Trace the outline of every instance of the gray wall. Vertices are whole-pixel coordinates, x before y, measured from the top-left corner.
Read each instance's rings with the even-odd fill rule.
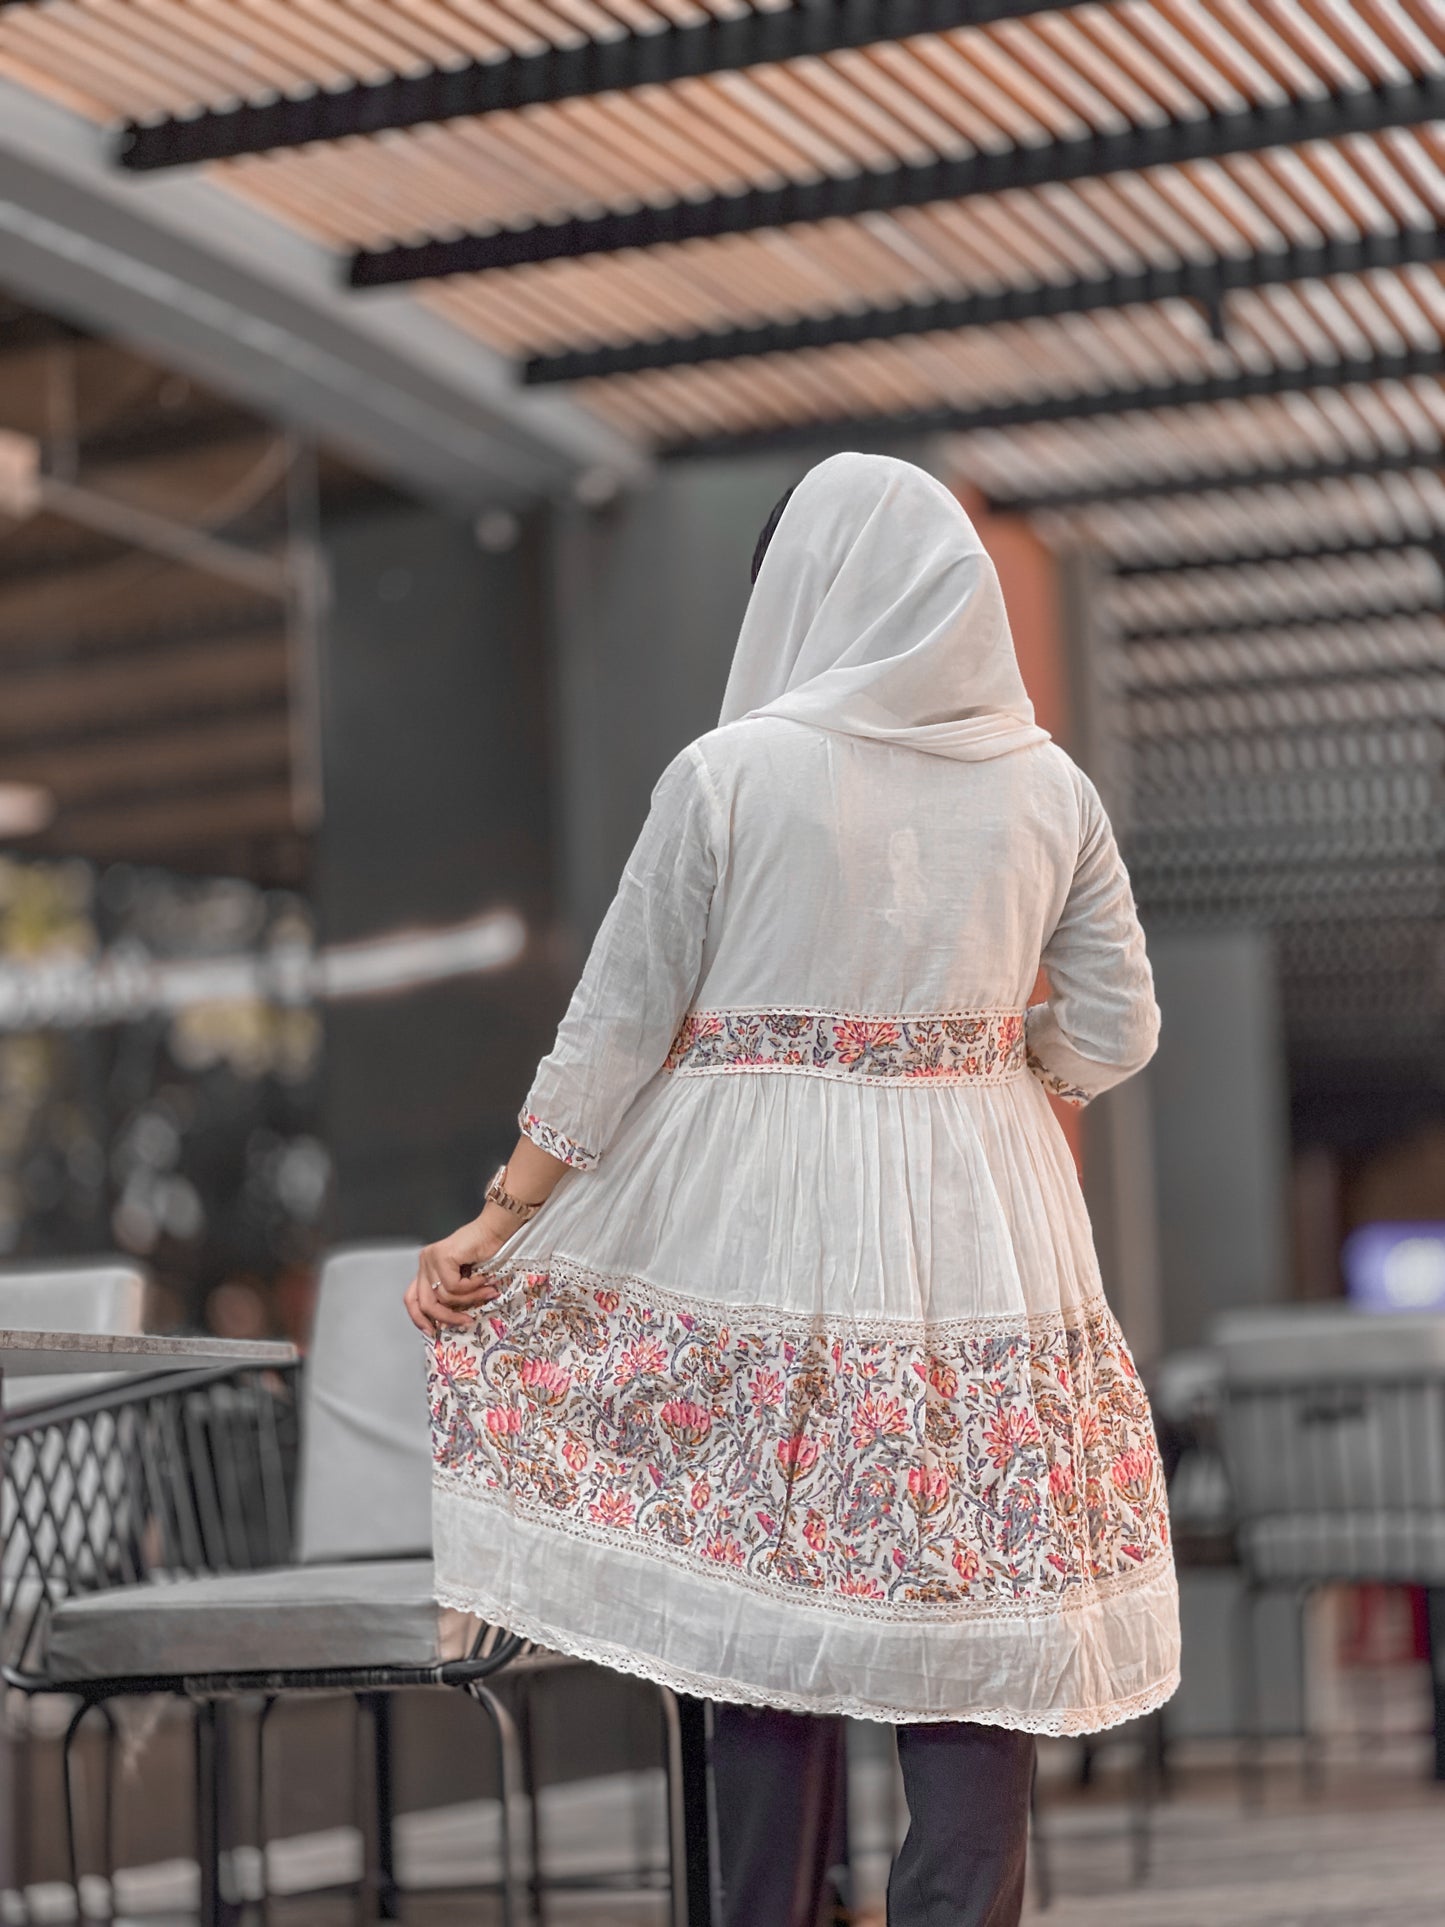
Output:
[[[334,1235],[345,1238],[440,1235],[474,1213],[490,1166],[515,1142],[515,1114],[537,1060],[548,1046],[565,989],[551,963],[550,759],[538,532],[505,555],[483,554],[465,521],[410,506],[381,510],[330,530],[325,543],[333,591],[323,650],[322,758],[325,813],[317,841],[316,897],[325,941],[342,943],[402,928],[458,922],[505,903],[522,911],[535,940],[521,967],[328,1008],[323,1125],[338,1168]]]
[[[1163,1340],[1168,1348],[1203,1343],[1217,1314],[1229,1308],[1274,1300],[1287,1293],[1289,1266],[1287,1235],[1288,1100],[1273,948],[1267,932],[1244,929],[1151,933],[1149,945],[1164,1022],[1158,1054],[1149,1072],[1158,1204]]]
[[[715,725],[736,636],[749,595],[751,559],[758,533],[776,499],[812,464],[803,455],[675,464],[660,471],[652,485],[598,512],[570,506],[556,511],[551,524],[550,575],[557,734],[558,874],[561,908],[580,946],[595,932],[647,810],[649,794],[662,769],[685,744]]]

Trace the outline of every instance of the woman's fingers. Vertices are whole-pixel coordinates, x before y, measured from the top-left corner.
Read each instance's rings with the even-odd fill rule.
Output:
[[[405,1294],[404,1303],[408,1314],[414,1324],[420,1330],[429,1337],[435,1337],[435,1328],[422,1309],[420,1280],[414,1276]]]

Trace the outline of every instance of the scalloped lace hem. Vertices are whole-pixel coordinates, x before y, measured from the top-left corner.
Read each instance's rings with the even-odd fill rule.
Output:
[[[478,1617],[551,1651],[641,1679],[674,1692],[732,1704],[770,1708],[812,1715],[838,1715],[887,1724],[935,1724],[956,1721],[1003,1727],[1044,1737],[1067,1738],[1101,1732],[1154,1712],[1173,1696],[1181,1680],[1178,1666],[1147,1690],[1097,1707],[1070,1709],[1061,1713],[1033,1714],[1014,1708],[963,1707],[937,1712],[887,1706],[846,1696],[802,1695],[772,1689],[765,1691],[739,1681],[696,1674],[627,1648],[567,1631],[533,1615],[511,1610],[502,1612],[479,1591],[437,1583],[433,1595],[439,1605]]]

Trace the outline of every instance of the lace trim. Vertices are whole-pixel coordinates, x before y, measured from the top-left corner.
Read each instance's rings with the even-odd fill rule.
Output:
[[[819,1310],[804,1311],[764,1301],[746,1302],[715,1300],[660,1285],[642,1275],[601,1270],[560,1252],[496,1266],[477,1266],[478,1273],[506,1281],[496,1297],[477,1309],[479,1318],[504,1308],[507,1297],[545,1274],[554,1281],[575,1283],[586,1289],[611,1288],[642,1295],[649,1305],[676,1316],[703,1314],[724,1320],[763,1319],[782,1336],[808,1338],[822,1331],[842,1331],[856,1337],[905,1342],[946,1341],[955,1337],[1011,1336],[1077,1328],[1110,1309],[1105,1294],[1098,1288],[1072,1305],[1033,1313],[1021,1307],[1000,1313],[931,1320],[881,1316],[865,1317]]]
[[[902,1016],[884,1016],[799,1009],[786,1010],[691,1011],[684,1019],[664,1064],[667,1071],[682,1075],[753,1071],[805,1073],[867,1083],[919,1082],[994,1083],[1015,1077],[1024,1067],[1024,1014],[1020,1011],[991,1009]]]
[[[806,1695],[754,1688],[739,1681],[694,1673],[612,1643],[575,1634],[537,1616],[516,1611],[476,1590],[438,1583],[433,1590],[437,1604],[501,1625],[508,1631],[558,1653],[648,1681],[670,1691],[737,1705],[767,1707],[815,1715],[838,1715],[891,1724],[932,1724],[961,1720],[1057,1738],[1098,1733],[1153,1712],[1168,1701],[1179,1687],[1180,1674],[1177,1665],[1158,1683],[1141,1692],[1095,1706],[1051,1714],[1030,1714],[1011,1707],[964,1707],[937,1713],[883,1705],[850,1696]]]
[[[598,1163],[600,1154],[586,1149],[534,1114],[524,1110],[519,1116],[519,1125],[523,1134],[549,1154],[572,1167],[579,1169],[590,1169]]]

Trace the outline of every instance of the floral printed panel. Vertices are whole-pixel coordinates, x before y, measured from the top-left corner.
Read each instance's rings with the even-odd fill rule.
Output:
[[[1049,1612],[1145,1577],[1170,1555],[1164,1483],[1147,1400],[1116,1321],[1101,1299],[1070,1316],[1013,1324],[826,1326],[773,1313],[711,1305],[558,1264],[549,1272],[515,1275],[469,1331],[440,1334],[429,1349],[435,1471],[440,1485],[591,1539],[623,1538],[631,1549],[714,1574],[722,1581],[881,1618]]]
[[[1041,1058],[1030,1049],[1026,1058],[1028,1068],[1052,1095],[1069,1104],[1080,1107],[1090,1102],[1094,1093],[1049,1070]]]
[[[542,1149],[560,1161],[577,1169],[589,1169],[597,1164],[600,1154],[586,1149],[534,1114],[523,1110],[518,1119],[521,1132]]]
[[[712,1071],[777,1070],[808,1071],[866,1082],[931,1079],[958,1082],[996,1082],[1024,1068],[1024,1021],[1018,1011],[986,1011],[890,1018],[812,1012],[694,1011],[685,1018],[666,1061],[667,1070],[691,1073]]]

